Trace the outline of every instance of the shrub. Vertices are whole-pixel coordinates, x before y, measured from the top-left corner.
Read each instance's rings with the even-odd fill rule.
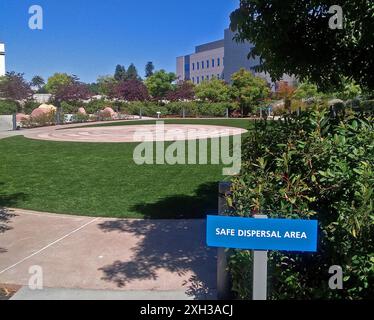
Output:
[[[64,101],[62,102],[61,103],[61,107],[64,113],[68,114],[72,114],[76,112],[77,110],[77,109],[74,105]]]
[[[107,107],[113,107],[114,105],[114,103],[106,100],[105,99],[102,99],[98,100],[93,100],[84,105],[84,107],[87,113],[90,114],[94,114],[106,108]]]
[[[166,107],[169,115],[179,116],[183,116],[183,109],[186,117],[193,117],[197,116],[198,112],[198,108],[196,103],[194,102],[172,102],[166,105]]]
[[[211,103],[201,102],[203,103],[199,103],[199,108],[198,106],[199,111],[199,115],[203,116],[218,117],[222,117],[226,116],[226,112],[228,108],[229,110],[229,114],[233,109],[234,111],[237,107],[235,104],[231,103]]]
[[[10,115],[21,111],[21,109],[19,103],[15,101],[9,100],[0,100],[0,115]]]
[[[78,113],[73,116],[73,122],[84,123],[82,122],[87,122],[89,119],[89,115],[87,114]]]
[[[32,101],[27,101],[23,107],[23,109],[24,113],[29,115],[30,113],[31,115],[32,111],[40,106],[40,103]]]
[[[359,299],[372,298],[374,294],[374,287],[370,284],[374,283],[374,212],[373,208],[374,182],[374,124],[371,118],[363,118],[356,115],[349,115],[333,118],[327,109],[320,111],[316,110],[305,112],[299,117],[289,117],[280,121],[261,121],[256,123],[255,128],[251,130],[243,148],[243,163],[241,174],[233,179],[232,194],[228,200],[237,215],[246,216],[261,213],[266,214],[270,217],[313,219],[319,220],[319,248],[317,253],[309,254],[269,252],[271,295],[271,299]],[[230,268],[233,278],[233,289],[240,298],[250,298],[251,283],[242,281],[251,275],[251,254],[247,251],[235,251],[230,263]],[[328,286],[329,275],[328,270],[331,265],[341,265],[344,272],[344,290],[330,290]]]
[[[357,111],[369,115],[369,114],[373,115],[374,113],[374,100],[365,100],[367,101],[362,101]]]
[[[30,117],[29,119],[23,119],[21,122],[23,127],[40,127],[45,126],[52,125],[56,123],[56,113],[54,112],[50,112],[48,113],[44,113],[34,117]],[[63,119],[63,114],[62,117]]]

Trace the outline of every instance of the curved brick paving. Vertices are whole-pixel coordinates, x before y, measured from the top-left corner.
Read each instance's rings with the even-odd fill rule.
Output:
[[[232,127],[205,125],[186,125],[166,124],[161,126],[153,125],[136,125],[105,127],[92,127],[64,129],[59,129],[55,127],[44,128],[43,130],[31,131],[25,131],[24,136],[31,139],[55,141],[82,142],[119,143],[124,143],[150,141],[173,141],[190,140],[212,138],[244,134],[246,130]]]

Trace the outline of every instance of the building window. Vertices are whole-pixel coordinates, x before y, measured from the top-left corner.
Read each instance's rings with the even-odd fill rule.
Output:
[[[206,80],[209,80],[209,75],[207,75],[206,78]]]
[[[198,76],[197,78],[197,84],[201,83],[200,82],[200,80]]]
[[[216,67],[215,66],[215,59],[212,59],[212,68]]]
[[[197,70],[201,69],[200,68],[200,64],[201,63],[197,62]]]
[[[218,73],[217,75],[217,79],[220,79],[220,75]]]
[[[202,81],[204,81],[204,76],[202,76]]]
[[[202,68],[203,70],[204,68],[204,61],[201,62]]]
[[[209,68],[209,60],[206,61],[207,67],[208,70]]]
[[[192,69],[195,70],[195,63],[192,64]]]
[[[218,58],[217,61],[217,66],[220,66],[220,58]]]
[[[192,79],[193,83],[195,83],[195,78],[193,76]]]

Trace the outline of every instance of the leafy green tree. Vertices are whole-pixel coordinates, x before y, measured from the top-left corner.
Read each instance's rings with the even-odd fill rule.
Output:
[[[55,95],[59,88],[59,87],[71,84],[74,82],[73,76],[71,76],[65,73],[55,73],[53,76],[49,77],[46,85],[45,86],[46,90],[50,93]]]
[[[98,83],[91,83],[87,85],[89,86],[88,87],[90,91],[93,95],[98,95],[99,93],[99,87]]]
[[[346,77],[343,81],[343,87],[341,91],[337,93],[336,92],[336,97],[345,101],[358,98],[362,93],[361,87],[354,81],[349,81]]]
[[[161,70],[156,72],[145,80],[145,83],[151,96],[155,98],[164,98],[166,94],[170,91],[174,89],[174,87],[173,83],[176,79],[176,75],[173,73],[168,73],[164,70]]]
[[[205,101],[216,102],[226,102],[230,100],[230,89],[228,85],[223,81],[218,79],[213,79],[209,81],[203,81],[200,85],[196,86],[195,91],[195,93],[196,97],[200,99]]]
[[[147,78],[151,76],[154,74],[155,66],[154,68],[153,62],[148,62],[146,65],[145,70],[145,74],[146,78]]]
[[[39,91],[45,84],[45,80],[40,76],[37,75],[33,77],[31,81],[31,85],[34,87],[37,87]]]
[[[125,67],[121,65],[117,65],[115,70],[114,79],[117,81],[125,81],[126,79],[126,75],[127,75]]]
[[[107,75],[105,76],[99,76],[97,80],[99,94],[103,95],[108,96],[112,89],[115,85],[117,82],[113,76]]]
[[[373,70],[374,62],[373,48],[374,12],[374,2],[370,0],[342,0],[337,3],[330,0],[240,0],[240,7],[231,14],[231,30],[238,31],[237,40],[247,40],[254,44],[254,48],[250,52],[251,57],[260,56],[261,64],[257,67],[257,71],[267,71],[276,80],[280,80],[283,74],[294,74],[302,81],[309,80],[325,90],[342,86],[342,80],[344,76],[354,80],[364,88],[374,89],[374,74]],[[329,25],[330,19],[334,20],[334,14],[329,13],[330,6],[337,4],[342,7],[344,16],[344,25],[342,29],[330,29]]]
[[[126,73],[126,80],[139,80],[140,78],[138,74],[137,70],[134,64],[132,62],[129,67]]]
[[[304,82],[299,85],[293,95],[294,98],[299,100],[313,98],[318,96],[319,95],[317,86],[308,82]]]
[[[267,83],[264,79],[254,76],[251,72],[242,68],[237,72],[232,75],[232,80],[231,95],[233,99],[237,101],[240,107],[243,116],[254,110],[256,107],[260,106],[269,95],[270,93],[270,89]]]

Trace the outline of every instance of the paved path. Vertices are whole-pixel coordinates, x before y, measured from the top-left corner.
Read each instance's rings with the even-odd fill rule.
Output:
[[[205,298],[214,294],[216,285],[216,250],[205,247],[205,222],[201,220],[127,220],[58,215],[14,209],[0,213],[0,283],[28,286],[31,273],[30,266],[42,266],[44,287],[51,288],[96,290],[151,291],[177,291],[184,295],[194,298]]]
[[[139,121],[140,119],[136,119],[130,120],[125,120],[105,121],[80,123],[60,125],[54,126],[50,126],[28,129],[23,129],[14,131],[12,130],[5,130],[0,127],[0,139],[2,139],[14,136],[22,135],[26,136],[28,135],[32,136],[36,136],[39,134],[47,133],[57,131],[55,130],[60,130],[78,127],[82,127],[96,125],[102,125],[106,123],[115,122],[124,122]],[[143,117],[142,120],[156,120],[153,118],[147,117]]]
[[[96,290],[74,289],[46,288],[42,290],[32,290],[27,287],[23,287],[9,300],[160,300],[194,300],[194,297],[191,296],[182,291],[130,291]],[[201,300],[210,300],[216,297],[208,296],[198,298]]]
[[[95,123],[76,124],[53,126],[15,131],[0,131],[0,139],[16,135],[23,135],[27,138],[39,140],[96,143],[122,143],[150,141],[176,141],[193,140],[215,138],[229,136],[240,135],[248,131],[241,128],[211,125],[179,124],[169,124],[157,125],[151,124],[147,125],[121,126],[108,126],[88,127],[86,126],[97,124],[103,124],[103,122],[93,122]],[[155,120],[151,118],[143,118],[143,120]],[[130,121],[139,121],[137,120],[127,120]]]

